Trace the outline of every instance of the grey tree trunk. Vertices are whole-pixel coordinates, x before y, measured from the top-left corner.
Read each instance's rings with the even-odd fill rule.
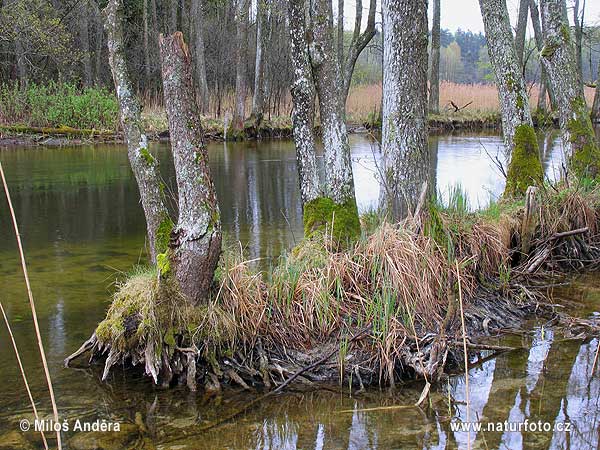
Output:
[[[383,48],[383,68],[382,150],[383,154],[382,206],[397,220],[410,212],[424,182],[429,176],[429,153],[427,139],[427,49],[428,41],[427,0],[383,0],[382,5],[384,43]]]
[[[179,0],[167,0],[169,8],[168,15],[169,13],[168,20],[168,33],[175,33],[178,29],[178,12]]]
[[[242,130],[244,127],[245,111],[245,107],[247,92],[246,65],[246,58],[248,50],[249,6],[249,0],[237,0],[235,13],[236,35],[236,72],[235,95],[235,102],[232,126],[235,130]]]
[[[361,32],[362,22],[362,0],[356,0],[355,22],[352,40],[344,60],[342,44],[342,52],[337,55],[341,62],[340,67],[342,68],[343,84],[342,99],[345,106],[351,84],[355,66],[358,58],[362,52],[376,34],[375,21],[376,8],[377,0],[370,0],[367,22],[365,29]]]
[[[542,24],[544,39],[544,45],[541,56],[551,82],[556,99],[564,149],[566,153],[570,158],[570,166],[577,176],[596,178],[600,172],[600,150],[596,141],[580,78],[578,73],[574,46],[565,12],[566,6],[563,0],[541,0]]]
[[[85,1],[80,5],[78,13],[79,39],[82,52],[82,63],[83,75],[82,79],[84,86],[88,87],[93,84],[92,69],[89,35],[89,23],[88,19],[89,15],[89,10],[87,2]]]
[[[439,113],[439,72],[440,58],[441,32],[440,28],[441,20],[441,7],[440,0],[433,0],[433,17],[431,37],[431,47],[430,70],[429,69],[430,77],[429,89],[430,89],[428,104],[430,113]]]
[[[28,81],[28,72],[26,59],[25,52],[25,48],[22,40],[19,36],[19,33],[17,33],[14,44],[15,46],[15,53],[18,79],[21,86],[25,86]]]
[[[268,7],[267,0],[257,0],[256,35],[255,77],[254,78],[254,90],[252,104],[252,111],[251,115],[257,125],[261,122],[264,114],[265,90],[265,58],[266,60],[267,33]]]
[[[95,60],[94,64],[95,66],[95,82],[97,86],[101,86],[103,83],[103,76],[105,63],[103,58],[104,40],[103,31],[102,14],[96,2],[92,2],[91,4],[94,11],[95,43]]]
[[[516,52],[518,60],[520,66],[523,67],[524,53],[525,42],[528,18],[529,16],[529,4],[530,0],[520,0],[519,3],[517,26],[515,34],[515,42]],[[524,67],[523,69],[522,69],[524,74]]]
[[[510,195],[524,195],[528,186],[542,181],[543,175],[539,154],[539,149],[533,126],[526,87],[515,49],[505,0],[479,0],[488,47],[488,51],[491,63],[494,70],[496,83],[498,89],[504,140],[506,150],[510,158],[505,194]]]
[[[157,254],[166,252],[170,234],[173,224],[164,202],[162,184],[160,180],[157,160],[149,152],[147,138],[142,128],[140,116],[140,108],[133,91],[126,63],[122,23],[122,0],[110,0],[104,11],[109,57],[109,62],[120,107],[121,121],[128,149],[128,157],[137,182],[140,193],[141,201],[146,220],[150,258],[154,264],[157,259]]]
[[[166,37],[160,36],[159,44],[161,59],[165,104],[168,120],[178,191],[179,218],[171,236],[170,244],[172,267],[181,292],[194,304],[207,301],[214,274],[220,255],[222,238],[219,208],[208,163],[208,153],[203,141],[203,132],[194,96],[191,61],[189,52],[181,31]]]
[[[340,73],[344,73],[344,0],[338,0],[338,6],[337,29],[337,49],[338,59],[340,66]]]
[[[582,5],[581,12],[579,7],[580,3],[579,0],[575,0],[573,8],[573,15],[575,38],[575,56],[579,77],[583,89],[582,54],[583,26],[584,21],[585,5],[585,0],[584,0]]]
[[[206,114],[209,109],[209,95],[206,70],[205,52],[205,48],[203,30],[203,0],[192,0],[192,25],[194,44],[193,48],[194,60],[194,72],[200,98],[199,104],[202,113]]]
[[[291,93],[293,102],[292,119],[300,186],[301,198],[304,205],[320,197],[321,193],[316,160],[314,128],[315,87],[313,82],[307,41],[306,36],[305,0],[289,0],[288,7],[290,42],[290,53],[294,76],[291,89]]]

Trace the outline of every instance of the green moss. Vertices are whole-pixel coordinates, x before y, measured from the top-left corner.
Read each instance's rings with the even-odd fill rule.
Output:
[[[342,204],[335,203],[331,198],[325,197],[320,197],[311,201],[304,205],[304,228],[305,236],[309,238],[313,233],[327,229],[328,234],[333,221],[333,236],[339,242],[352,242],[359,238],[361,232],[358,212],[355,200],[351,199]]]
[[[157,264],[157,268],[161,276],[165,277],[169,275],[171,269],[170,262],[170,258],[169,251],[165,251],[165,252],[157,254],[156,260]]]
[[[600,174],[600,149],[597,143],[585,100],[578,98],[572,101],[571,105],[573,109],[573,118],[567,122],[567,129],[569,133],[569,139],[573,148],[573,153],[571,156],[570,164],[576,176],[583,178],[597,179]]]
[[[566,24],[562,24],[560,28],[560,34],[562,38],[565,43],[569,43],[570,39],[570,32],[569,28]]]
[[[521,124],[516,128],[514,138],[514,147],[508,170],[506,186],[504,195],[510,197],[516,197],[524,195],[527,187],[533,184],[540,184],[543,180],[543,171],[539,156],[539,152],[537,140],[534,129],[531,125]]]
[[[145,160],[148,165],[150,165],[154,164],[155,160],[155,159],[150,153],[147,147],[142,147],[139,151],[141,157]]]
[[[156,237],[155,248],[157,253],[162,253],[166,252],[169,247],[170,237],[174,224],[172,220],[167,213],[163,218],[156,231]]]

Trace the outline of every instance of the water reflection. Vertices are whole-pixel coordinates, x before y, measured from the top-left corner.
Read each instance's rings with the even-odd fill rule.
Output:
[[[131,379],[131,374],[114,374],[109,384],[99,382],[97,373],[61,369],[62,358],[82,342],[104,314],[114,280],[143,258],[144,226],[137,190],[122,146],[105,146],[84,148],[0,150],[0,156],[8,176],[28,257],[33,287],[60,408],[71,413],[131,421],[140,410],[159,443],[224,416],[251,400],[253,394],[233,392],[213,401],[184,391],[156,390],[146,379]],[[598,448],[599,380],[590,374],[598,342],[563,341],[549,329],[535,328],[530,336],[516,338],[506,344],[525,348],[473,366],[470,371],[470,420],[495,421],[541,420],[550,422],[567,420],[574,424],[572,433],[522,433],[454,432],[449,423],[466,420],[465,376],[450,378],[449,392],[454,401],[450,408],[445,385],[434,392],[429,407],[368,411],[364,408],[415,404],[422,386],[407,386],[395,393],[372,390],[360,396],[326,390],[308,393],[289,393],[263,403],[231,423],[227,423],[198,438],[181,441],[163,448],[324,449],[379,449],[402,448],[443,449],[465,448],[469,439],[475,448],[571,449]],[[250,258],[264,258],[264,264],[274,264],[274,258],[301,238],[302,227],[294,148],[290,142],[278,141],[258,143],[210,144],[209,152],[227,240],[241,242]],[[504,181],[490,159],[502,154],[499,136],[456,135],[430,138],[431,176],[445,199],[449,187],[461,182],[473,207],[482,206],[502,193]],[[0,274],[3,283],[2,300],[13,323],[16,339],[23,349],[24,362],[31,374],[32,388],[43,412],[49,410],[40,365],[30,341],[32,329],[9,220],[4,209],[0,207]],[[379,196],[377,177],[378,148],[366,136],[354,135],[351,140],[357,199],[361,212],[376,207]],[[11,349],[3,344],[0,348],[0,375],[6,388],[0,391],[0,444],[4,433],[13,430],[18,416],[28,407]],[[600,284],[592,277],[562,294],[583,306],[576,312],[587,316],[600,308]],[[539,137],[544,168],[549,179],[559,173],[563,158],[558,135],[550,133]],[[169,186],[175,185],[171,160],[165,145],[152,148],[160,156],[162,175]],[[0,342],[6,342],[6,331],[0,326]]]

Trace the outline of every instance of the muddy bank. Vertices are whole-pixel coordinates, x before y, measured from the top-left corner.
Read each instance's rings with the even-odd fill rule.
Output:
[[[434,205],[400,224],[374,223],[375,218],[363,218],[363,238],[350,249],[339,249],[327,235],[305,240],[268,273],[257,272],[239,255],[225,255],[215,277],[212,299],[205,305],[191,307],[154,268],[138,271],[120,285],[105,319],[79,351],[67,359],[67,364],[83,354],[103,368],[103,378],[122,364],[137,366],[163,387],[182,384],[194,390],[200,385],[206,392],[218,392],[224,382],[247,388],[259,387],[275,391],[293,383],[341,382],[361,388],[371,384],[392,386],[407,379],[424,379],[432,383],[444,377],[447,372],[461,368],[465,345],[470,352],[510,350],[489,345],[488,337],[519,329],[524,319],[539,316],[570,329],[575,334],[599,330],[596,323],[571,318],[554,308],[547,290],[569,273],[600,268],[600,193],[596,187],[547,186],[539,191],[530,190],[528,202],[503,202],[478,213],[468,213],[458,203],[445,208]]]

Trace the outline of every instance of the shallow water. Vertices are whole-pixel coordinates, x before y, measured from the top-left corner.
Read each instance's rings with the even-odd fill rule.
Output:
[[[530,335],[507,338],[506,343],[524,348],[489,360],[469,370],[471,420],[499,421],[540,420],[551,422],[568,420],[574,424],[571,433],[480,433],[453,432],[449,423],[466,419],[465,376],[451,377],[447,387],[437,387],[427,407],[361,411],[387,405],[410,405],[418,399],[422,385],[410,384],[393,393],[371,389],[366,394],[354,395],[345,388],[328,388],[309,393],[291,392],[264,402],[234,420],[196,437],[163,443],[221,418],[252,400],[253,395],[233,390],[220,398],[208,400],[180,389],[164,391],[130,374],[113,374],[109,383],[100,383],[96,372],[62,368],[62,359],[86,339],[105,312],[115,280],[139,261],[144,261],[144,220],[123,146],[0,149],[0,157],[7,175],[24,242],[41,327],[61,412],[71,417],[102,418],[131,422],[140,411],[163,448],[279,448],[350,449],[377,448],[466,448],[469,438],[473,448],[597,448],[600,435],[598,425],[600,382],[589,375],[598,342],[556,341],[551,329],[536,323]],[[284,141],[209,145],[209,152],[227,238],[230,243],[240,241],[250,258],[259,258],[263,267],[276,263],[276,257],[302,237],[301,214],[293,143]],[[503,153],[500,137],[490,135],[432,137],[429,146],[438,189],[446,196],[450,187],[460,182],[474,208],[483,206],[502,192],[503,180],[490,158]],[[0,299],[7,311],[30,378],[34,394],[45,414],[49,412],[41,370],[32,337],[31,320],[7,209],[0,207]],[[28,403],[4,326],[0,328],[0,449],[4,433],[17,430],[19,417],[30,417]],[[358,207],[363,211],[376,207],[379,191],[376,179],[378,150],[367,137],[355,134],[351,140]],[[557,293],[582,315],[592,314],[600,308],[600,284],[593,275],[580,280],[575,286]],[[553,178],[563,158],[556,134],[539,137],[548,178]],[[155,145],[167,185],[173,185],[172,165],[165,145]],[[448,408],[448,391],[456,401]]]

